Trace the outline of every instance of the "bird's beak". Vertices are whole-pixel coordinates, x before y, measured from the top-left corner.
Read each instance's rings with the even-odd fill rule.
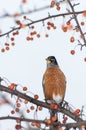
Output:
[[[46,59],[47,63],[51,63],[51,59],[50,61],[47,57]]]

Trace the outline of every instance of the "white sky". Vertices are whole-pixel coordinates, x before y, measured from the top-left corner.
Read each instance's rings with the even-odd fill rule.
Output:
[[[65,74],[67,81],[67,89],[65,99],[66,100],[71,104],[77,108],[77,107],[81,108],[83,106],[82,105],[86,104],[86,62],[83,61],[83,59],[86,55],[86,47],[85,49],[84,47],[82,51],[79,51],[79,47],[76,48],[76,54],[73,56],[70,55],[70,50],[74,48],[74,47],[75,46],[70,44],[69,39],[70,33],[63,33],[61,29],[60,29],[62,21],[61,20],[63,19],[56,19],[55,22],[57,26],[57,30],[51,31],[49,33],[49,38],[45,38],[44,36],[45,32],[43,28],[41,35],[43,36],[39,39],[35,38],[35,40],[31,42],[27,42],[24,37],[27,36],[26,30],[22,29],[21,32],[20,36],[16,37],[16,46],[11,48],[9,52],[4,53],[0,53],[0,75],[1,77],[5,77],[12,82],[14,82],[20,84],[29,86],[29,90],[33,92],[34,93],[38,93],[42,101],[44,98],[42,88],[42,80],[43,74],[46,68],[46,63],[45,58],[50,55],[54,55],[56,57],[60,67],[63,71]],[[20,9],[19,8],[20,0],[19,1],[15,0],[7,0],[9,1],[3,0],[0,5],[0,10],[1,14],[4,10],[10,13],[13,13]],[[10,18],[5,18],[7,19],[0,19],[0,24],[2,29],[7,30],[8,30],[8,27],[12,27],[14,25],[13,24]],[[39,7],[43,5],[47,5],[48,2],[49,4],[49,0],[41,0],[40,4],[38,0],[31,0],[29,6],[30,4],[30,9],[32,9],[36,6],[37,7]],[[48,10],[46,10],[46,11],[33,14],[29,16],[27,17],[29,17],[33,20],[47,16]],[[80,1],[81,6],[78,8],[79,10],[86,9],[86,1],[77,0],[78,2]],[[38,29],[38,32],[41,32],[40,30],[42,26],[41,22],[40,24],[36,24]],[[51,11],[49,11],[53,14],[55,10]],[[0,39],[1,45],[2,43],[2,39]],[[69,7],[67,5],[63,5],[62,7],[66,6]],[[26,8],[29,9],[28,5]],[[82,16],[80,20],[84,19],[82,18]]]

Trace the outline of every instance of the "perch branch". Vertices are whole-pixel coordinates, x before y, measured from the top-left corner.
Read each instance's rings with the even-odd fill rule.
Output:
[[[29,100],[28,101],[33,103],[34,104],[38,106],[41,106],[48,109],[52,109],[50,106],[50,104],[48,104],[45,102],[37,100],[31,97],[16,90],[13,90],[9,88],[2,85],[0,85],[0,90],[11,94],[12,95],[14,95],[23,99]],[[54,109],[56,112],[60,112],[65,114],[74,120],[78,122],[80,121],[84,121],[79,117],[74,114],[76,113],[74,113],[62,107],[60,108],[59,106],[58,110]]]

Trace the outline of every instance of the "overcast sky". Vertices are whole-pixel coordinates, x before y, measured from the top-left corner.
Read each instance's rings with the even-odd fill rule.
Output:
[[[71,104],[77,108],[77,107],[81,108],[82,106],[86,104],[86,62],[83,61],[83,58],[86,57],[86,48],[84,48],[81,52],[78,46],[76,49],[76,53],[73,57],[70,53],[70,49],[74,49],[74,45],[72,45],[69,41],[69,37],[74,34],[73,32],[63,33],[61,29],[61,26],[63,22],[63,19],[59,18],[60,19],[52,20],[53,21],[54,21],[57,27],[57,30],[51,30],[49,33],[49,38],[45,38],[45,34],[47,30],[42,27],[42,23],[38,24],[36,24],[39,34],[40,32],[41,38],[39,39],[35,38],[35,40],[31,42],[28,42],[24,39],[27,35],[27,31],[23,29],[20,31],[20,35],[16,38],[16,45],[15,47],[11,47],[10,51],[9,51],[5,53],[0,53],[0,75],[1,77],[5,77],[12,82],[28,86],[30,91],[34,93],[38,93],[42,101],[44,97],[42,89],[42,80],[43,74],[46,68],[46,63],[45,58],[49,56],[50,55],[54,55],[57,59],[59,65],[62,70],[65,74],[67,82],[67,87],[65,99],[66,100]],[[20,3],[20,0],[7,0],[9,1],[3,0],[0,5],[0,11],[2,14],[4,10],[12,14],[13,13],[17,11],[17,10],[20,11],[19,7]],[[30,19],[34,20],[46,17],[49,11],[52,14],[57,13],[53,8],[52,12],[51,10],[47,10],[33,14],[28,16]],[[30,0],[30,10],[31,9],[49,4],[49,0],[38,0]],[[5,30],[6,32],[9,28],[13,26],[13,21],[9,18],[5,18],[7,19],[0,19],[0,24],[1,28]],[[77,10],[81,10],[86,9],[86,1],[77,0],[81,5],[76,6]],[[3,46],[2,44],[4,40],[0,39],[1,48]],[[65,4],[61,6],[64,10],[64,6],[67,7],[69,6]],[[28,9],[29,7],[27,6],[24,8]],[[79,20],[83,20],[83,17],[79,17],[82,18]]]

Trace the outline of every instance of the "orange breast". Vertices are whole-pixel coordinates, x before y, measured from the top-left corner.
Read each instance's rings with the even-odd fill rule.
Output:
[[[49,67],[46,71],[44,75],[44,90],[45,98],[46,100],[50,100],[53,99],[53,94],[55,95],[59,95],[58,94],[62,96],[60,97],[64,98],[65,94],[66,86],[66,81],[64,73],[57,67]]]

